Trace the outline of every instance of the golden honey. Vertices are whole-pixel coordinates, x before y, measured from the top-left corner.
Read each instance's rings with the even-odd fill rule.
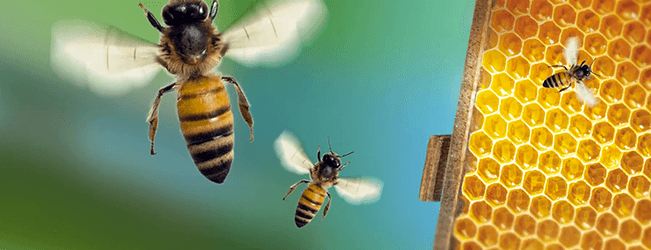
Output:
[[[471,122],[473,126],[469,144],[469,169],[462,185],[462,198],[466,204],[454,227],[455,240],[462,249],[651,249],[651,1],[635,0],[500,0],[493,7],[480,72],[480,88],[476,98],[475,113]],[[547,77],[562,70],[548,67],[553,64],[568,65],[563,55],[565,39],[578,36],[580,42],[579,63],[585,60],[600,77],[584,81],[600,102],[593,107],[588,107],[577,99],[573,88],[560,93],[555,89],[542,88],[542,83]]]

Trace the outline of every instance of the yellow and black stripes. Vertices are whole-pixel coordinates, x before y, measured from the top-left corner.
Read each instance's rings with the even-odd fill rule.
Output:
[[[309,184],[302,194],[301,198],[299,200],[295,215],[295,222],[298,228],[302,227],[309,223],[314,217],[320,209],[324,202],[327,191],[321,187],[317,185],[313,184]]]
[[[548,88],[556,88],[568,86],[572,83],[572,77],[570,73],[566,71],[562,72],[561,72],[554,74],[546,79],[545,79],[543,83],[543,87]]]
[[[210,77],[203,77],[185,82],[179,90],[178,94],[177,107],[182,133],[185,138],[187,146],[196,166],[203,175],[210,180],[217,183],[223,183],[230,169],[233,158],[233,117],[227,93],[219,77],[212,76]]]

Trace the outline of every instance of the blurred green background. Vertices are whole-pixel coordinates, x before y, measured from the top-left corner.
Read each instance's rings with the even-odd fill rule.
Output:
[[[103,97],[59,79],[49,65],[52,23],[62,19],[81,19],[110,24],[155,43],[159,35],[149,24],[134,0],[80,1],[9,1],[0,8],[0,211],[0,249],[392,249],[431,249],[440,203],[427,203],[417,200],[429,135],[452,133],[472,13],[472,1],[447,1],[444,5],[428,0],[409,1],[327,0],[328,17],[321,33],[290,64],[273,68],[247,68],[227,59],[218,67],[222,73],[236,77],[247,94],[255,122],[255,142],[248,142],[248,128],[237,112],[235,162],[224,185],[210,183],[194,167],[179,130],[175,107],[175,93],[163,97],[156,148],[158,155],[150,157],[145,118],[157,90],[174,81],[162,71],[148,86],[118,97]],[[286,128],[297,135],[314,161],[317,146],[327,147],[327,136],[331,137],[333,150],[340,153],[356,151],[345,160],[353,161],[339,176],[373,176],[385,181],[382,197],[376,204],[356,206],[348,204],[331,189],[333,200],[327,219],[320,223],[321,213],[306,227],[297,229],[292,218],[304,184],[284,202],[282,198],[290,185],[308,176],[299,176],[283,170],[273,150],[273,140]],[[220,27],[230,26],[255,0],[221,0],[216,24]],[[142,2],[159,17],[165,0]],[[236,96],[231,86],[229,96]]]

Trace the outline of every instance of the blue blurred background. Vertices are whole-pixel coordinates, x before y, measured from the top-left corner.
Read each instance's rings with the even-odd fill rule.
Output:
[[[110,24],[155,43],[159,35],[148,23],[136,0],[105,1],[9,1],[0,8],[0,227],[0,249],[185,249],[189,248],[246,249],[428,249],[432,247],[440,203],[419,202],[418,193],[429,135],[452,133],[474,1],[448,1],[444,4],[426,0],[411,1],[327,0],[328,17],[321,33],[290,64],[273,68],[248,68],[224,59],[218,70],[239,80],[249,99],[255,123],[255,142],[248,142],[248,127],[236,111],[235,162],[224,185],[216,185],[204,178],[194,167],[179,130],[175,106],[175,93],[163,97],[155,157],[149,155],[146,116],[157,90],[174,80],[162,71],[148,86],[118,97],[101,97],[58,78],[49,64],[52,23],[62,19],[81,19]],[[331,138],[333,151],[341,153],[356,151],[345,160],[353,161],[339,176],[373,176],[385,181],[381,200],[373,204],[357,206],[347,204],[332,188],[333,202],[327,218],[320,223],[321,213],[306,227],[297,229],[292,218],[303,186],[283,202],[282,198],[292,184],[305,178],[283,170],[273,150],[273,140],[284,130],[289,130],[298,136],[314,161],[318,146],[327,147],[327,137]],[[216,24],[220,27],[228,26],[252,4],[253,0],[221,0]],[[165,0],[142,2],[159,17]],[[235,92],[229,87],[229,95],[235,98]]]

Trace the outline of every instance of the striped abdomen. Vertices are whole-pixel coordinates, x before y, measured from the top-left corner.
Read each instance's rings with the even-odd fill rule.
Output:
[[[543,85],[543,87],[548,88],[554,88],[563,87],[570,84],[572,80],[572,77],[570,73],[566,71],[556,73],[544,80]]]
[[[310,222],[315,216],[322,206],[325,199],[326,194],[326,190],[319,186],[313,184],[309,184],[302,194],[301,198],[299,200],[295,215],[295,223],[299,228],[304,226]]]
[[[204,77],[182,83],[178,92],[177,109],[180,122],[181,131],[186,140],[187,146],[196,166],[203,175],[210,180],[217,183],[223,183],[229,172],[233,158],[233,117],[228,96],[223,84],[218,76]]]

